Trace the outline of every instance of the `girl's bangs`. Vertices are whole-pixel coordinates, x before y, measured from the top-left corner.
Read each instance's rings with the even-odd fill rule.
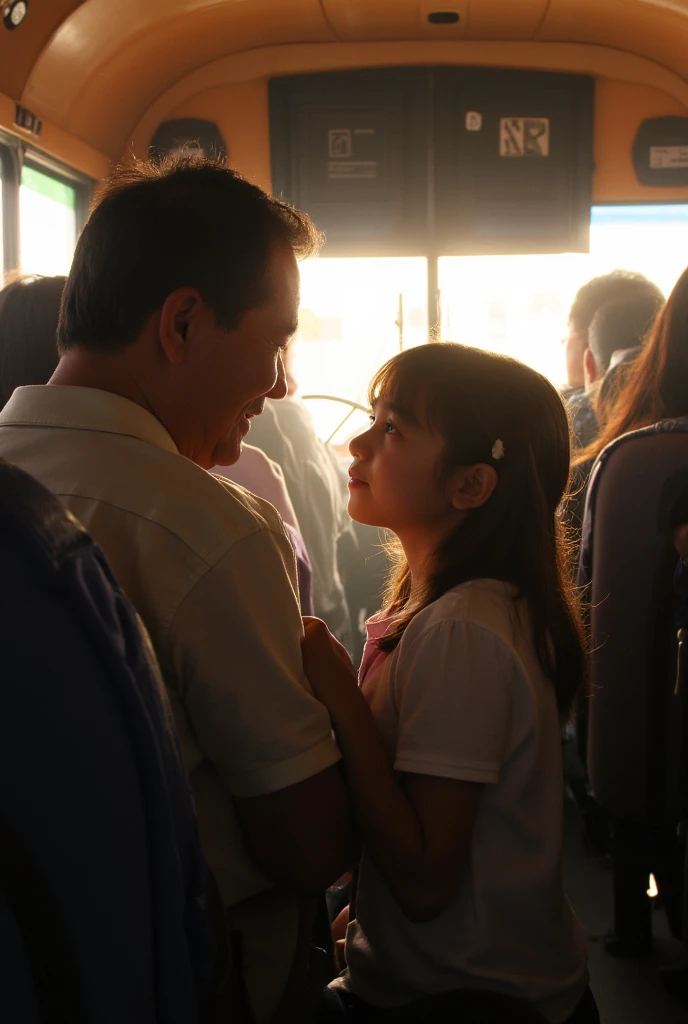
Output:
[[[431,403],[429,399],[430,386],[428,382],[420,384],[418,370],[404,354],[393,358],[383,365],[373,378],[368,388],[368,400],[372,409],[379,403],[391,404],[402,410],[405,418],[424,429],[434,432],[435,425],[430,414]]]

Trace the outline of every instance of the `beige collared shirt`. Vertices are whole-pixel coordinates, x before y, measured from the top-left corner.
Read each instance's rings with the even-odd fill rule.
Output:
[[[280,996],[291,964],[297,925],[296,902],[275,891],[250,860],[238,823],[233,797],[248,798],[276,792],[318,774],[339,760],[326,710],[314,699],[303,673],[300,648],[302,628],[298,604],[294,554],[274,507],[228,481],[211,475],[181,455],[163,425],[142,407],[111,393],[87,388],[46,385],[19,388],[0,414],[0,455],[33,475],[61,499],[103,549],[117,577],[149,630],[170,694],[194,794],[204,848],[225,900],[244,930],[247,978],[258,1021],[268,1020]],[[260,909],[253,915],[251,897]]]

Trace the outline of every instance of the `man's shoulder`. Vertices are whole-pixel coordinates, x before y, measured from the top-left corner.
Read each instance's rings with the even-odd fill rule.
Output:
[[[149,480],[138,480],[138,494],[126,487],[126,498],[131,511],[137,512],[153,524],[174,534],[209,565],[216,563],[236,544],[262,531],[285,535],[280,517],[272,505],[229,480],[206,471],[183,456],[161,451],[151,458]],[[118,497],[113,491],[112,499],[115,504]]]
[[[37,478],[69,505],[77,498],[80,507],[108,506],[125,513],[134,520],[145,520],[148,529],[156,528],[175,538],[209,566],[218,561],[237,543],[262,530],[284,534],[280,517],[271,505],[227,480],[213,475],[178,453],[166,451],[147,441],[135,437],[77,430],[32,426],[0,431],[0,448],[3,455]]]

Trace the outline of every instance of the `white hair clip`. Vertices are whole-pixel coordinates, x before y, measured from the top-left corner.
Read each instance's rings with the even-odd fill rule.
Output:
[[[491,454],[493,459],[497,461],[502,459],[505,454],[505,450],[504,445],[502,441],[498,439],[494,444],[492,448]]]

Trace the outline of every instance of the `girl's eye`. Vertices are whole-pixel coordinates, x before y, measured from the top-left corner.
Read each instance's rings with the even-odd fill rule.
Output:
[[[375,415],[372,413],[370,413],[368,418],[371,425],[373,425],[375,422]]]
[[[385,429],[384,427],[386,433],[397,433],[397,430],[394,424],[391,420],[387,420],[385,424]]]

